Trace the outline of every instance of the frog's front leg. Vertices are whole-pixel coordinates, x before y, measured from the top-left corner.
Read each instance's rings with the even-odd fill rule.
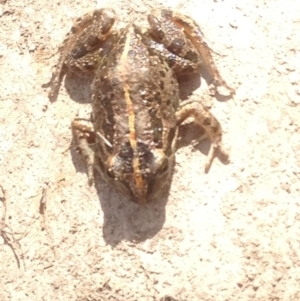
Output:
[[[226,82],[222,78],[214,62],[210,49],[205,41],[204,35],[199,27],[194,20],[187,16],[181,14],[177,12],[173,12],[169,10],[154,9],[148,17],[148,21],[151,27],[151,31],[154,37],[160,42],[172,53],[183,58],[184,59],[190,61],[190,68],[185,61],[185,71],[189,70],[194,71],[198,67],[197,63],[204,65],[205,68],[212,79],[212,83],[214,87],[214,92],[217,92],[218,86],[223,86],[230,91],[230,96],[235,96],[235,90],[228,86]]]
[[[90,72],[95,70],[99,62],[99,56],[101,56],[101,51],[99,51],[103,42],[107,39],[115,20],[115,14],[113,10],[109,9],[98,9],[83,16],[77,19],[71,29],[71,30],[66,36],[59,50],[60,56],[50,81],[50,86],[49,99],[53,100],[58,93],[59,87],[63,76],[68,69],[74,70],[79,69],[85,72]]]
[[[93,173],[93,169],[98,167],[95,164],[95,148],[96,136],[94,131],[92,122],[90,120],[79,118],[75,118],[72,122],[71,126],[76,145],[85,159],[87,167],[88,181],[89,185],[92,185],[94,181]]]
[[[211,143],[210,149],[208,154],[207,161],[205,165],[205,173],[209,170],[215,155],[217,148],[223,154],[226,159],[228,159],[229,155],[224,149],[222,145],[222,129],[220,124],[216,118],[199,102],[194,101],[192,102],[188,102],[182,105],[176,113],[177,123],[179,125],[185,120],[189,117],[194,117],[194,122],[198,124],[204,129],[207,136],[210,139]]]

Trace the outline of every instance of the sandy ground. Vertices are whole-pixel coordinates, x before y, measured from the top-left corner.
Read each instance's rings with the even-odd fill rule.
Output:
[[[86,300],[150,301],[155,300],[201,301],[248,300],[300,300],[300,181],[300,73],[299,0],[213,1],[209,0],[173,1],[87,1],[56,0],[52,1],[2,1],[0,8],[0,156],[1,168],[0,215],[6,213],[0,240],[0,300]],[[231,162],[225,165],[217,158],[208,174],[204,174],[204,165],[209,145],[207,141],[185,145],[178,150],[174,175],[168,201],[141,206],[130,202],[99,179],[95,188],[88,186],[85,165],[79,154],[69,147],[72,140],[70,122],[79,110],[89,110],[88,88],[86,79],[68,77],[63,81],[57,101],[51,104],[47,97],[48,89],[43,85],[50,80],[53,65],[58,60],[57,50],[74,19],[97,7],[113,7],[123,20],[142,20],[150,9],[163,6],[177,9],[194,18],[201,27],[215,52],[215,61],[223,77],[236,91],[236,98],[223,102],[211,97],[208,104],[223,126],[225,147],[230,150]],[[201,87],[194,90],[190,98],[207,100],[207,84],[202,80]],[[40,208],[40,201],[47,201],[47,209]]]

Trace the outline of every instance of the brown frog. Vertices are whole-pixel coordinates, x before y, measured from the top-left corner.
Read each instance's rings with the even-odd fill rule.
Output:
[[[57,93],[61,79],[66,69],[79,70],[95,73],[91,89],[92,97],[92,120],[76,118],[72,123],[73,134],[80,150],[87,162],[89,183],[93,184],[93,168],[97,170],[110,180],[133,201],[142,204],[154,199],[167,181],[173,162],[179,125],[189,117],[193,117],[195,122],[203,128],[211,143],[210,149],[204,171],[209,169],[217,149],[227,157],[228,156],[222,146],[222,131],[219,121],[199,102],[180,102],[177,77],[182,74],[197,73],[203,63],[213,79],[213,87],[226,86],[233,96],[234,91],[222,80],[213,62],[210,51],[197,24],[189,17],[165,9],[152,11],[148,17],[149,29],[130,24],[121,29],[115,29],[115,12],[111,9],[99,9],[78,19],[63,43],[60,58],[52,80],[50,99]]]

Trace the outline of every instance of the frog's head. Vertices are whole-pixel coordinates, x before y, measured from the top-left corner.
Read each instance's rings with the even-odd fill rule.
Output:
[[[114,180],[116,185],[121,192],[124,193],[133,201],[140,204],[144,204],[149,202],[161,192],[168,177],[171,165],[171,160],[164,152],[162,149],[149,149],[144,145],[137,147],[135,151],[128,145],[118,153],[110,156],[106,163],[106,167],[107,175]]]

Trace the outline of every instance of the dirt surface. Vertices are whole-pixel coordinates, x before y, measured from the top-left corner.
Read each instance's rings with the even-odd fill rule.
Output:
[[[7,213],[1,223],[0,252],[0,300],[90,300],[150,301],[159,300],[191,300],[211,301],[236,300],[300,300],[300,181],[300,69],[299,0],[213,1],[209,0],[173,1],[84,1],[34,1],[2,0],[0,8],[0,159],[1,167],[0,214]],[[48,90],[45,86],[58,59],[57,50],[74,19],[97,7],[113,7],[122,20],[142,21],[151,8],[163,6],[176,9],[194,18],[201,27],[214,51],[215,61],[223,77],[237,91],[234,100],[222,101],[209,97],[205,80],[187,97],[206,101],[223,126],[225,147],[230,150],[231,162],[225,165],[216,157],[209,174],[204,174],[204,166],[209,145],[207,141],[185,145],[178,150],[172,185],[167,202],[158,202],[143,206],[132,203],[98,179],[96,187],[89,187],[84,162],[70,145],[72,140],[70,123],[79,110],[89,111],[87,79],[67,77],[63,82],[57,101],[51,104],[47,96]]]

